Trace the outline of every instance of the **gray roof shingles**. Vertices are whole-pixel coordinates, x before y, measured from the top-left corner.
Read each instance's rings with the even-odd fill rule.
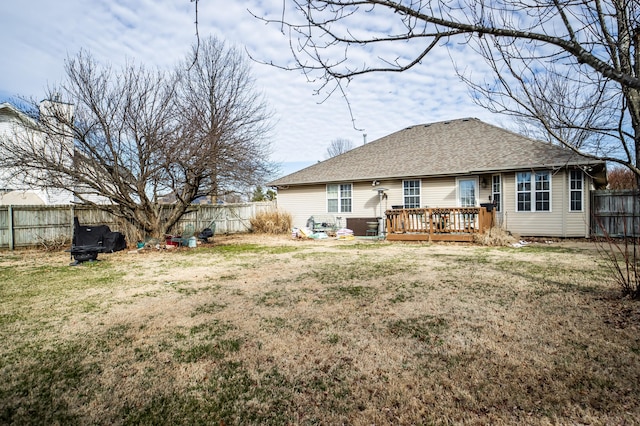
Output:
[[[465,118],[428,124],[416,125],[399,131],[342,154],[270,182],[268,186],[302,185],[329,182],[343,182],[380,179],[459,175],[481,172],[500,171],[584,164],[593,164],[602,162],[579,155],[568,149],[545,142],[534,140],[473,118]]]

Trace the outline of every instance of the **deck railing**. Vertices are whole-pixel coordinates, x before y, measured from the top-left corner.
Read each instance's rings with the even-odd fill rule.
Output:
[[[482,233],[489,229],[494,223],[494,212],[488,212],[485,207],[453,207],[449,208],[422,208],[394,209],[386,211],[386,235],[388,240],[436,240],[459,241],[471,241],[474,234]]]

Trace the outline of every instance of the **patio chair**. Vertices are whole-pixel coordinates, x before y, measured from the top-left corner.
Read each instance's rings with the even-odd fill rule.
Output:
[[[214,238],[216,226],[215,221],[212,221],[208,227],[203,229],[198,235],[198,239],[206,243],[208,243],[210,238]]]
[[[180,236],[174,236],[171,238],[171,242],[180,246],[189,246],[189,241],[195,234],[195,228],[193,224],[189,224],[184,227],[184,229]]]

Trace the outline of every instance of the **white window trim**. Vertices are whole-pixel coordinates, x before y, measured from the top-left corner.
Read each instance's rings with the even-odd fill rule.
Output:
[[[456,207],[462,207],[460,197],[460,184],[459,184],[461,180],[474,180],[475,207],[479,207],[479,179],[476,175],[476,177],[456,177]]]
[[[531,197],[531,210],[518,210],[518,181],[517,176],[519,172],[515,172],[514,179],[514,194],[515,202],[514,209],[516,213],[553,213],[553,202],[552,204],[553,196],[553,173],[549,170],[539,170],[537,171],[529,171],[531,178],[531,191],[530,189]],[[535,196],[536,192],[535,187],[535,175],[541,173],[547,173],[549,177],[549,210],[536,210],[536,203]]]
[[[500,189],[498,193],[500,196],[500,204],[499,209],[496,209],[496,211],[501,212],[504,210],[504,181],[502,177],[502,174],[496,173],[498,174],[492,174],[491,177],[490,187],[491,189],[490,193],[492,197],[491,202],[493,203],[496,201],[494,200],[493,181],[494,177],[498,177],[500,183]]]
[[[569,205],[568,207],[569,213],[583,213],[585,210],[585,193],[586,179],[586,175],[583,171],[578,169],[569,170],[567,174],[568,178],[567,186],[568,184],[569,197],[568,201]],[[580,190],[581,196],[581,210],[573,210],[571,204],[571,195],[572,191],[571,186],[572,179],[571,178],[572,171],[576,171],[580,172],[582,178],[581,181],[582,185]]]
[[[327,214],[353,213],[354,208],[353,203],[354,196],[353,183],[329,183],[325,185],[325,207]],[[342,204],[341,189],[339,188],[343,185],[351,185],[351,198],[350,196],[351,204],[351,212],[343,212],[341,208]],[[338,199],[337,212],[330,212],[328,203],[329,199],[328,194],[328,186],[335,185],[338,187],[337,195],[338,195],[337,201]]]
[[[419,183],[419,193],[418,197],[419,199],[418,204],[418,208],[423,205],[422,204],[422,193],[423,195],[422,186],[422,180],[420,179],[404,179],[402,182],[402,196],[403,208],[404,206],[406,209],[404,189],[406,188],[404,186],[405,182],[409,182],[418,181]]]

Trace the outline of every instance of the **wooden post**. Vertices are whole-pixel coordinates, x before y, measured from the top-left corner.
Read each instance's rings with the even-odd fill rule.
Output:
[[[431,241],[433,235],[434,229],[435,224],[433,220],[433,216],[432,209],[428,209],[429,215],[429,240]]]
[[[12,205],[8,205],[8,236],[9,250],[14,250],[14,235],[13,214],[13,210]]]

